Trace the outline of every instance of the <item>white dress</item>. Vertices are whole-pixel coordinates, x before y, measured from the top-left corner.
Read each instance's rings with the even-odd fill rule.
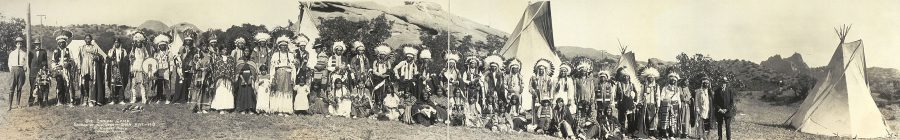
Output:
[[[214,109],[219,110],[232,109],[234,108],[234,104],[233,87],[231,81],[227,80],[223,80],[221,79],[217,81],[216,86],[215,95],[213,100],[211,104],[211,108]]]
[[[309,110],[310,107],[309,100],[308,96],[310,92],[310,87],[307,85],[302,85],[304,86],[299,85],[295,85],[294,88],[297,94],[295,96],[294,105],[294,109],[297,110]]]
[[[258,87],[254,88],[256,89],[257,98],[256,105],[256,110],[266,111],[270,111],[270,103],[271,89],[270,91],[271,80],[267,79],[259,79],[259,80],[256,85]]]

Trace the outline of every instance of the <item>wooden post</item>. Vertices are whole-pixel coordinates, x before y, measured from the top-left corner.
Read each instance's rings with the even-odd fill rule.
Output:
[[[30,3],[27,3],[26,22],[26,27],[25,38],[26,40],[24,44],[25,44],[26,48],[26,54],[30,54],[31,53],[33,48],[32,45],[32,38],[31,31],[32,33],[31,25],[32,27],[31,20],[31,8]],[[26,60],[25,69],[28,69],[30,71],[34,71],[28,68],[30,68],[30,57],[26,57]],[[30,72],[25,72],[26,77],[26,81],[30,81]],[[32,86],[29,83],[29,87]],[[30,96],[30,91],[29,94]]]

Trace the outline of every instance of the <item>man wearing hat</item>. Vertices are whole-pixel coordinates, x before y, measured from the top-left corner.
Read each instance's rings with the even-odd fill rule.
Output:
[[[11,89],[9,98],[10,102],[8,111],[13,108],[13,100],[16,100],[16,105],[17,107],[20,103],[22,91],[21,91],[25,81],[25,73],[27,70],[26,66],[27,64],[26,58],[29,56],[25,50],[24,39],[21,37],[17,37],[15,40],[16,49],[11,51],[8,56],[8,60],[7,64],[9,68],[10,72],[12,76],[10,89]]]
[[[29,84],[34,92],[38,92],[36,89],[38,73],[41,71],[45,71],[45,69],[48,65],[47,64],[47,53],[45,49],[41,45],[40,39],[36,39],[33,44],[35,50],[29,54],[30,62],[29,80]],[[40,99],[42,98],[46,99],[46,96],[40,96],[47,93],[34,93],[29,96],[28,102],[30,107],[34,103],[38,103],[42,106],[45,101]]]
[[[723,76],[721,85],[716,89],[714,90],[712,102],[714,106],[712,111],[716,111],[715,112],[714,116],[718,125],[718,131],[719,139],[731,139],[731,128],[730,126],[733,118],[736,113],[733,96],[735,92],[734,90],[727,86],[728,82],[728,78]]]
[[[132,34],[132,42],[131,53],[127,55],[131,63],[130,69],[129,70],[131,74],[131,80],[129,84],[131,86],[130,90],[132,95],[130,99],[131,103],[137,103],[137,96],[141,95],[141,99],[143,103],[147,103],[149,100],[147,94],[148,87],[149,83],[153,83],[149,79],[149,74],[142,68],[144,60],[147,58],[149,53],[147,49],[149,47],[145,47],[146,43],[146,39],[145,35],[141,32],[136,32]]]
[[[80,55],[80,77],[78,77],[82,79],[81,87],[82,101],[82,105],[94,106],[101,103],[103,98],[101,89],[96,85],[97,80],[104,80],[96,78],[103,72],[98,70],[98,66],[102,64],[101,60],[107,56],[103,51],[94,41],[92,35],[88,34],[89,35],[85,35],[84,40],[86,44],[82,47]]]

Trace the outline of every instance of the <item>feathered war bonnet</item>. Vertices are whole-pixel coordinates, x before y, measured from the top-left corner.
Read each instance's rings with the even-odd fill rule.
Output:
[[[69,38],[71,38],[72,34],[71,32],[64,30],[59,30],[58,32],[57,30],[56,36],[57,34],[56,38],[55,38],[57,42],[63,42],[68,41]]]
[[[414,55],[418,54],[418,50],[415,48],[411,46],[405,46],[404,48],[403,46],[403,51],[405,55],[411,55],[416,56]]]
[[[352,45],[356,51],[364,51],[365,49],[365,45],[360,41],[354,41],[352,44]]]
[[[331,47],[332,47],[332,50],[334,53],[338,53],[339,50],[342,51],[346,50],[346,44],[342,41],[337,41],[333,43]]]
[[[500,67],[502,63],[503,65],[503,58],[497,55],[488,55],[484,60],[484,67],[487,68],[491,66],[489,65],[498,65],[496,66]]]
[[[592,61],[589,59],[582,59],[578,61],[577,61],[575,65],[575,67],[577,70],[581,70],[587,72],[591,72],[593,69],[593,61]]]
[[[460,56],[455,53],[451,52],[447,52],[449,53],[445,54],[444,58],[446,59],[447,63],[451,63],[451,62],[455,64],[456,63],[457,63],[460,58]]]
[[[572,69],[569,63],[567,62],[562,62],[560,65],[560,71],[559,75],[568,75],[572,73]],[[563,69],[567,70],[565,71],[567,72],[563,73]]]
[[[550,61],[546,59],[542,58],[538,60],[537,60],[534,67],[534,72],[536,75],[541,66],[542,67],[546,68],[547,70],[545,73],[545,75],[552,75],[554,72],[554,66],[551,61]]]
[[[513,67],[519,68],[518,71],[515,72],[519,73],[521,70],[521,61],[517,59],[513,58],[510,58],[510,59],[506,61],[506,68],[508,72],[511,72]]]
[[[658,70],[652,67],[648,67],[642,70],[641,74],[642,77],[651,78],[657,78],[661,75],[660,74]]]
[[[159,34],[161,35],[157,35],[154,39],[154,44],[159,45],[163,45],[163,44],[167,45],[171,42],[171,38],[168,35],[164,34]]]
[[[430,50],[426,49],[422,49],[419,53],[419,58],[422,59],[430,59],[432,58],[432,54],[431,54]]]
[[[375,48],[375,53],[379,55],[390,55],[391,51],[391,48],[386,45],[380,45]]]
[[[270,40],[271,39],[271,35],[265,32],[258,32],[254,37],[255,41],[260,42],[266,42]]]

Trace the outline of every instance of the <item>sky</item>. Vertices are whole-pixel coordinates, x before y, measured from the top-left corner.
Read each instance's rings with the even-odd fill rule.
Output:
[[[868,66],[900,68],[900,64],[893,61],[893,55],[900,53],[900,17],[900,1],[882,0],[857,1],[821,0],[733,0],[727,1],[705,0],[685,2],[638,0],[627,1],[611,0],[552,0],[552,6],[555,46],[578,46],[604,50],[617,54],[619,40],[637,54],[637,59],[642,60],[653,58],[674,61],[676,55],[682,52],[690,54],[706,54],[718,59],[742,59],[759,62],[777,54],[787,57],[796,52],[802,54],[809,66],[822,66],[827,64],[839,41],[833,29],[844,24],[853,24],[852,28],[847,38],[847,42],[863,38],[866,51]],[[270,27],[286,25],[288,20],[295,20],[298,10],[296,1],[290,0],[118,0],[5,0],[0,6],[0,12],[7,17],[24,17],[26,1],[32,3],[32,15],[47,15],[44,24],[49,25],[92,24],[119,24],[137,26],[149,19],[159,20],[169,25],[184,22],[193,23],[202,29],[215,28],[225,28],[244,23],[262,24]],[[492,27],[510,33],[530,0],[427,0],[441,5],[451,13]],[[390,6],[403,4],[402,0],[377,0],[379,4]],[[40,18],[33,16],[33,23],[40,24]]]
[[[743,59],[759,63],[776,54],[787,57],[795,53],[801,54],[806,62],[813,67],[826,65],[832,56],[839,41],[834,29],[846,24],[852,24],[852,28],[846,38],[847,42],[863,39],[866,50],[866,60],[868,66],[896,68],[900,69],[900,64],[894,56],[900,53],[900,1],[879,0],[865,1],[809,0],[731,0],[727,1],[705,0],[685,2],[638,0],[621,1],[617,0],[552,0],[551,4],[555,46],[576,46],[606,50],[612,53],[619,53],[618,39],[636,53],[638,60],[646,60],[653,57],[674,62],[676,55],[682,52],[689,54],[705,54],[717,59]],[[452,0],[449,12],[512,33],[529,0],[520,0],[485,1],[479,0]]]

